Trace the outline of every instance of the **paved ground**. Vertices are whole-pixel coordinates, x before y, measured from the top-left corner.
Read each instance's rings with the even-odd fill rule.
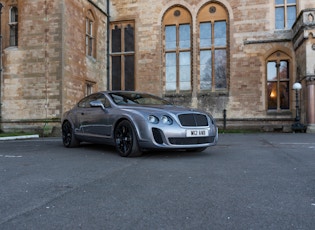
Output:
[[[310,229],[315,228],[315,135],[309,134],[221,134],[218,145],[200,153],[170,152],[150,152],[139,158],[120,158],[113,148],[99,145],[84,145],[79,148],[71,149],[63,148],[60,140],[55,138],[9,141],[0,141],[0,229],[159,229]]]

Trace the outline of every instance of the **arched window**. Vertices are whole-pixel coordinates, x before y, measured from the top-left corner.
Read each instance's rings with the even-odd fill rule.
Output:
[[[170,92],[174,92],[187,91],[191,90],[191,46],[191,16],[187,10],[180,6],[176,6],[168,10],[165,14],[163,20],[164,42],[164,52],[165,74],[165,87],[166,91]]]
[[[206,5],[201,8],[198,15],[199,35],[199,62],[200,90],[207,90],[214,91],[220,89],[227,89],[227,50],[228,44],[227,35],[228,31],[227,27],[228,23],[228,15],[226,10],[220,5],[216,3],[211,3]]]
[[[95,19],[93,14],[91,10],[87,11],[86,20],[86,55],[91,57],[96,58],[96,50],[95,31],[96,31],[95,24]]]
[[[9,17],[10,35],[10,46],[17,46],[18,44],[18,8],[14,6],[10,8]]]
[[[268,57],[266,64],[267,82],[267,110],[274,110],[278,111],[283,110],[290,110],[290,60],[289,56],[279,50]]]

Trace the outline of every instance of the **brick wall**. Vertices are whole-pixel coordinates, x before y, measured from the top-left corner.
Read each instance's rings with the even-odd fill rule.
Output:
[[[105,5],[101,4],[97,7],[85,0],[24,0],[22,1],[7,1],[3,10],[3,18],[7,19],[10,5],[16,5],[19,11],[18,38],[18,46],[10,47],[8,42],[9,34],[8,21],[2,23],[4,40],[3,65],[3,79],[1,97],[2,101],[1,112],[1,130],[21,129],[23,130],[32,129],[40,130],[49,125],[51,129],[60,126],[60,120],[64,111],[72,107],[85,93],[86,80],[95,82],[94,90],[105,89],[106,85],[106,24]],[[87,10],[93,11],[97,20],[96,50],[97,56],[93,58],[88,58],[85,53],[85,19]],[[98,3],[103,1],[93,1]]]
[[[18,1],[17,5],[19,14],[18,23],[18,46],[10,47],[6,39],[4,40],[3,67],[2,115],[3,129],[10,128],[24,127],[23,122],[25,120],[25,128],[29,126],[28,122],[37,122],[45,120],[54,119],[60,117],[61,106],[60,103],[61,63],[61,15],[60,4],[56,1],[47,1],[44,5],[44,1],[38,0],[26,1]],[[8,39],[8,27],[5,23],[4,33],[4,37]],[[3,10],[5,15],[8,14],[9,8],[5,7]]]

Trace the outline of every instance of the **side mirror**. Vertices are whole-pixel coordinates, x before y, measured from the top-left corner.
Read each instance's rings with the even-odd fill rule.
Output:
[[[97,100],[93,101],[92,101],[89,103],[91,107],[101,107],[104,111],[105,109],[105,108],[102,102]]]

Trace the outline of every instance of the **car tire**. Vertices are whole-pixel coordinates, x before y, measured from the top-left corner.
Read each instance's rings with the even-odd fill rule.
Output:
[[[120,155],[120,156],[125,157],[134,157],[141,156],[142,153],[139,147],[137,139],[136,134],[133,127],[129,121],[125,120],[123,120],[116,127],[114,132],[115,144],[116,149]]]
[[[81,143],[75,138],[74,131],[70,122],[69,121],[65,121],[62,126],[62,140],[65,147],[69,148],[78,146]]]

